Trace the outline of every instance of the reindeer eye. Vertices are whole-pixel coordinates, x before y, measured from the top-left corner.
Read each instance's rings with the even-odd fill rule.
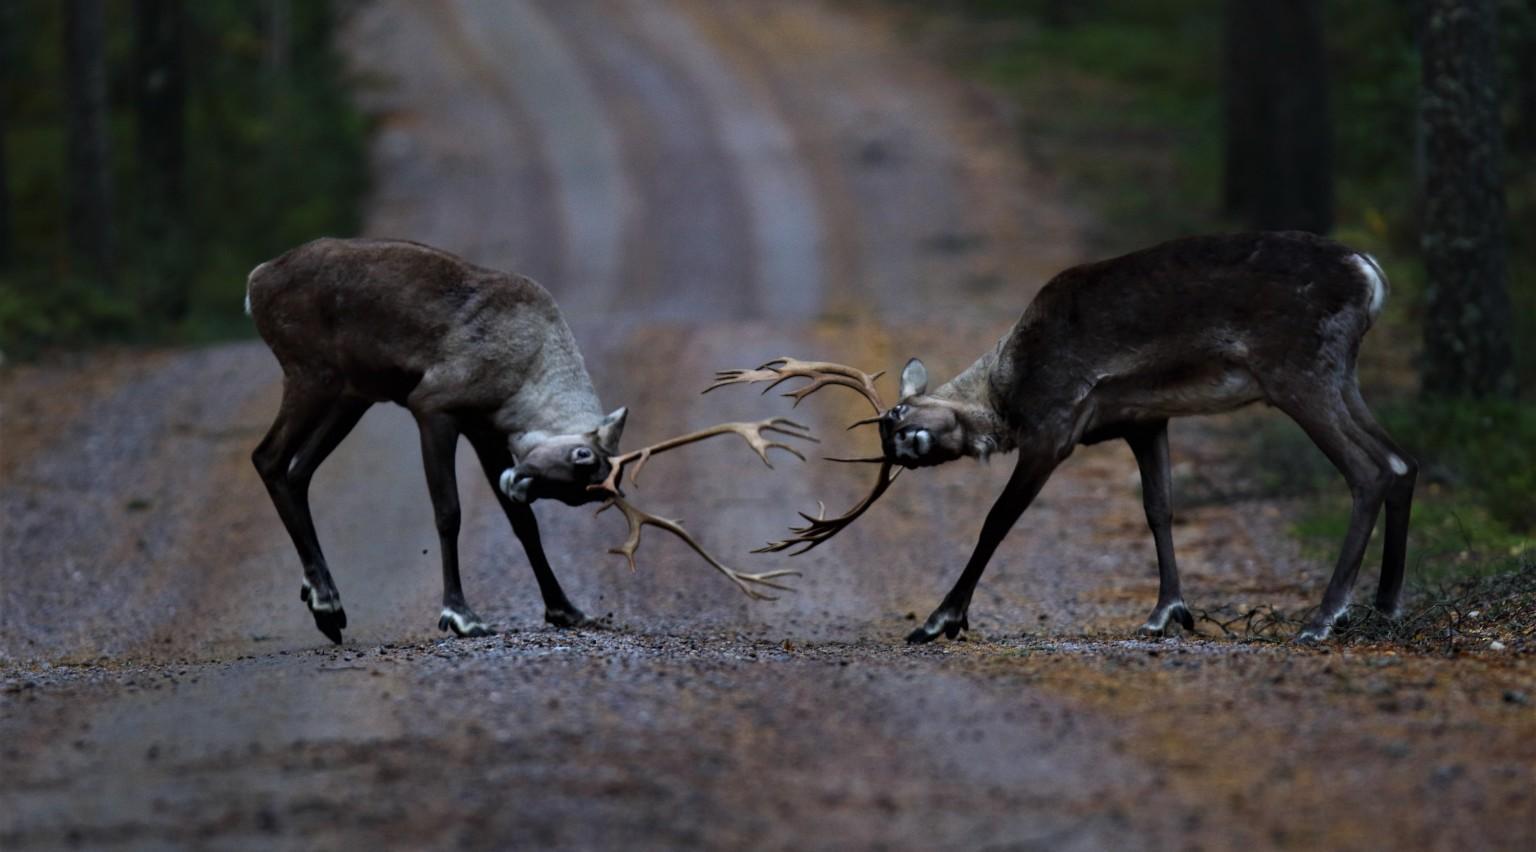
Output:
[[[595,458],[594,454],[591,449],[583,446],[574,448],[571,452],[570,458],[573,463],[580,464],[587,464],[592,462]]]
[[[902,419],[908,414],[908,406],[904,404],[898,404],[888,412],[887,416],[893,423]]]

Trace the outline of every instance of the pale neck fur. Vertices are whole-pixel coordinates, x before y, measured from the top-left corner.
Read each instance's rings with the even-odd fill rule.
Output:
[[[494,418],[497,427],[519,444],[525,436],[539,433],[548,436],[586,433],[595,430],[603,420],[603,412],[583,359],[567,326],[561,320],[549,332],[527,376],[499,409]]]
[[[1006,377],[1000,375],[1001,352],[1009,336],[1005,336],[965,370],[931,393],[931,397],[951,403],[965,426],[968,437],[968,454],[984,459],[993,452],[1011,452],[1014,448],[1014,437],[1000,413],[1004,402],[996,389],[1007,386]]]

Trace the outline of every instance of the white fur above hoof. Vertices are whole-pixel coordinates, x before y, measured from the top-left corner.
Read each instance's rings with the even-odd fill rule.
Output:
[[[440,630],[451,631],[459,637],[480,637],[492,635],[493,631],[482,621],[472,613],[464,613],[448,608],[444,608],[441,613],[438,625]]]
[[[1194,619],[1187,607],[1181,601],[1157,608],[1146,622],[1137,629],[1137,635],[1143,637],[1161,637],[1170,634],[1170,624],[1175,624],[1183,628],[1185,632],[1194,633]]]

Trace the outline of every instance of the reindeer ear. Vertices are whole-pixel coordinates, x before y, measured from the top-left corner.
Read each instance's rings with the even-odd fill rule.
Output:
[[[595,431],[596,444],[610,455],[617,453],[620,441],[627,417],[627,408],[622,406],[606,416]]]
[[[903,399],[923,394],[927,391],[928,375],[925,367],[919,359],[913,358],[907,363],[902,372],[901,376],[899,396]]]

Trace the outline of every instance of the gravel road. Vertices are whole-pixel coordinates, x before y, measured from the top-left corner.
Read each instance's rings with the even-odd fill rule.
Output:
[[[248,460],[280,396],[278,365],[258,341],[189,350],[93,353],[0,372],[0,848],[673,848],[1534,848],[1536,840],[1536,665],[1491,650],[1444,660],[1390,648],[1299,648],[1205,637],[1127,640],[1156,597],[1156,570],[1129,452],[1118,445],[1084,449],[1059,472],[995,559],[975,601],[967,640],[908,649],[899,640],[951,585],[1010,466],[962,464],[907,475],[859,525],[795,562],[746,554],[820,499],[839,507],[857,498],[868,474],[816,461],[764,468],[737,444],[702,445],[651,464],[635,501],[687,525],[741,568],[799,567],[795,593],[751,603],[675,542],[650,532],[635,573],[607,551],[623,538],[621,519],[556,505],[536,507],[554,571],[599,628],[547,628],[530,570],[466,449],[460,456],[465,590],[500,634],[461,641],[437,633],[438,553],[413,424],[403,410],[376,407],[317,475],[311,502],[351,623],[345,646],[327,645],[298,599],[299,564]],[[536,0],[522,3],[377,1],[356,12],[344,39],[379,129],[368,234],[417,239],[542,280],[564,307],[605,404],[630,406],[627,447],[714,422],[786,414],[787,401],[740,388],[699,396],[714,371],[790,354],[889,370],[920,353],[936,377],[957,372],[1001,334],[1051,272],[1081,260],[1082,215],[1011,144],[1021,131],[987,95],[949,77],[857,5],[822,2]],[[1287,539],[1285,505],[1253,500],[1181,511],[1174,533],[1192,606],[1312,603],[1327,568]],[[1178,423],[1171,439],[1180,482],[1224,457],[1212,430]],[[858,408],[828,395],[800,409],[834,453],[868,449],[840,428]]]

